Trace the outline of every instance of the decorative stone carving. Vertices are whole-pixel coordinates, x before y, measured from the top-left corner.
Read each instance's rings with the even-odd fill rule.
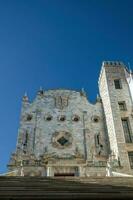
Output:
[[[55,161],[56,156],[55,152],[50,153],[46,152],[44,154],[40,156],[40,158],[42,165],[47,165],[49,163],[56,163],[56,159]]]
[[[43,97],[44,95],[44,91],[42,87],[41,86],[38,92],[38,96],[39,95]]]
[[[84,155],[80,153],[79,149],[78,148],[77,146],[75,149],[75,150],[74,154],[75,153],[74,157],[77,158],[83,159],[84,157]]]
[[[86,97],[86,93],[83,87],[80,92],[80,95]]]
[[[97,133],[96,135],[95,133],[95,144],[96,152],[96,156],[106,156],[106,154],[104,150],[103,139],[101,135],[101,133]]]
[[[63,108],[68,106],[68,97],[64,96],[60,97],[62,98],[62,106]]]
[[[54,147],[58,148],[63,149],[67,147],[70,147],[72,143],[72,137],[70,133],[63,131],[59,131],[61,132],[55,132],[53,135],[52,139],[52,143],[53,147]]]
[[[72,121],[77,122],[81,119],[80,118],[78,115],[74,115],[73,117],[72,115]]]
[[[64,96],[56,96],[55,99],[55,106],[60,109],[62,109],[68,106],[68,97]]]
[[[28,93],[25,93],[22,99],[24,103],[25,102],[28,102],[29,100],[27,94]]]
[[[62,115],[58,117],[58,120],[62,122],[66,120],[66,117],[63,115]]]

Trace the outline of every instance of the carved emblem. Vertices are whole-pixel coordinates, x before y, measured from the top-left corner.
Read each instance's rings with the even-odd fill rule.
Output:
[[[55,106],[60,109],[64,109],[63,108],[68,106],[68,97],[64,96],[56,96],[55,99]]]

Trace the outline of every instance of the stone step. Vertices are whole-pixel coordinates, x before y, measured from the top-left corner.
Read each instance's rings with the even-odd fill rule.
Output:
[[[72,178],[66,177],[68,178],[59,178],[31,177],[0,177],[0,199],[2,200],[6,199],[11,200],[24,199],[28,200],[33,199],[85,199],[114,199],[112,198],[119,199],[133,199],[133,178],[116,178],[112,177],[110,178],[106,177],[100,178],[95,177],[91,178],[79,178],[81,177]],[[129,186],[131,187],[127,187],[127,184],[131,185]]]

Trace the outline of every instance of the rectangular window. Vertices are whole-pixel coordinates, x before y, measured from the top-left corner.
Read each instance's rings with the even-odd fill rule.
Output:
[[[116,79],[114,80],[115,88],[116,89],[122,89],[121,80],[120,79]]]
[[[125,138],[126,143],[132,143],[133,141],[132,137],[129,123],[129,119],[127,118],[123,118],[122,120],[122,124]]]
[[[126,109],[126,104],[123,100],[122,102],[118,102],[119,106],[119,108],[121,111],[125,111]]]
[[[133,152],[128,152],[128,154],[130,165],[131,169],[133,169]]]

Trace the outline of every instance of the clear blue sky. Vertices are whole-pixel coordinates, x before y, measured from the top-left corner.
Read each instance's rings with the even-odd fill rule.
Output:
[[[5,172],[6,168],[11,152],[15,150],[21,105],[21,98],[26,90],[31,100],[33,100],[39,87],[42,86],[46,90],[52,88],[68,88],[78,90],[84,87],[91,102],[95,101],[96,95],[98,91],[97,83],[102,60],[120,60],[126,63],[130,62],[133,67],[133,0],[0,0],[0,173]]]

